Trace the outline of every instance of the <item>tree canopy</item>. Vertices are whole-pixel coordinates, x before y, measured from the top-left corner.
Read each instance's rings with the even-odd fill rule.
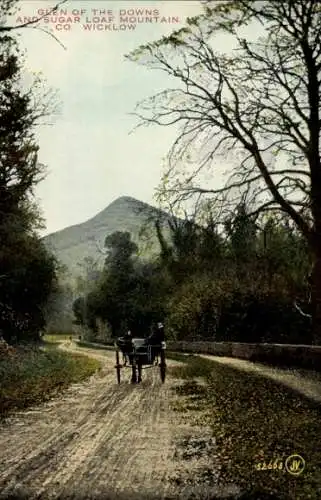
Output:
[[[130,60],[166,73],[177,83],[176,87],[166,89],[139,104],[137,113],[141,124],[175,125],[179,127],[179,133],[168,155],[168,165],[159,192],[160,196],[167,196],[175,206],[192,198],[209,200],[216,213],[216,219],[222,221],[244,201],[248,205],[249,212],[265,223],[271,213],[286,214],[304,236],[314,257],[313,288],[315,335],[321,338],[321,161],[320,157],[321,15],[320,3],[313,0],[259,1],[239,0],[220,2],[205,2],[203,14],[188,20],[186,26],[159,40],[139,47],[126,57]],[[206,187],[199,182],[204,170],[215,176],[215,162],[218,158],[233,162],[234,167],[224,186]],[[217,44],[218,36],[223,33],[234,46],[229,53]]]
[[[50,92],[43,98],[46,94],[43,90],[41,81],[36,77],[31,88],[25,89],[22,83],[22,74],[23,58],[18,45],[12,37],[0,31],[0,204],[0,328],[2,336],[8,341],[35,339],[45,327],[44,308],[56,279],[56,260],[48,251],[38,235],[38,230],[44,224],[34,197],[34,188],[43,178],[45,167],[38,162],[38,147],[35,135],[35,130],[41,119],[50,114],[56,103],[52,102]],[[6,12],[6,5],[10,6],[12,1],[1,5],[2,12]]]

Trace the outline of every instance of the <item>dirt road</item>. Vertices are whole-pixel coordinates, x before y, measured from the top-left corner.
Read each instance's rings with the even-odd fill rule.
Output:
[[[175,382],[169,377],[165,384],[161,384],[157,368],[147,370],[142,384],[134,385],[129,384],[130,370],[126,370],[126,379],[119,385],[115,384],[114,353],[89,350],[90,354],[102,360],[103,369],[84,383],[72,386],[60,396],[44,404],[18,414],[0,426],[0,498],[42,498],[46,499],[69,498],[127,498],[183,498],[171,480],[180,470],[181,477],[202,466],[202,457],[186,463],[175,458],[175,441],[190,432],[188,424],[184,423],[178,413],[170,409],[169,401],[174,397],[171,388]],[[202,437],[206,436],[206,429],[201,429]],[[75,345],[68,348],[76,350]]]

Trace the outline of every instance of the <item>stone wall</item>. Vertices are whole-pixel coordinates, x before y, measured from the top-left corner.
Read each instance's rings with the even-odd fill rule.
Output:
[[[321,372],[321,346],[292,345],[284,344],[260,344],[232,343],[228,342],[216,343],[202,341],[196,342],[177,342],[169,341],[166,343],[168,351],[177,352],[194,353],[230,357],[265,363],[276,366],[290,366],[316,370]],[[114,349],[112,341],[103,344],[95,344],[82,340],[79,344],[88,346]]]
[[[317,370],[321,371],[321,346],[292,345],[284,344],[258,344],[236,343],[231,343],[191,342],[167,342],[167,349],[171,351],[196,353],[232,357],[254,361],[262,362],[278,366],[293,366]]]

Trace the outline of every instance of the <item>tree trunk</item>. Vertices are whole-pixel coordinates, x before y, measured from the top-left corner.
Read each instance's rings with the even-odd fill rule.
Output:
[[[312,311],[313,345],[321,345],[321,252],[318,252],[315,256],[315,261],[312,273],[311,280],[311,291]]]

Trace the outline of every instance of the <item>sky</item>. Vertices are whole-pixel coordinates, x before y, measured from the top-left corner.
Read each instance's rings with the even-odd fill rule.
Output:
[[[137,64],[125,60],[124,55],[140,45],[157,39],[184,25],[186,18],[202,12],[201,2],[194,0],[141,1],[131,0],[124,1],[70,0],[60,8],[68,10],[68,16],[63,13],[57,17],[67,18],[72,13],[81,20],[68,26],[67,19],[54,19],[49,23],[42,22],[41,27],[48,29],[59,39],[60,44],[52,37],[40,30],[32,29],[20,30],[20,44],[27,51],[26,68],[29,72],[42,73],[48,88],[57,89],[60,106],[59,114],[51,119],[49,124],[38,128],[39,161],[47,166],[47,177],[36,187],[36,196],[43,213],[47,226],[43,234],[48,234],[91,218],[120,196],[131,196],[151,204],[156,204],[154,199],[155,189],[160,182],[163,160],[175,138],[175,129],[153,126],[130,133],[137,123],[137,118],[131,115],[137,103],[146,97],[173,85],[165,73],[150,71]],[[141,23],[134,30],[110,31],[85,30],[83,25],[103,20],[93,18],[114,15],[116,28],[120,25],[119,10],[158,9],[160,17],[179,17],[179,24]],[[14,21],[20,23],[19,18],[38,16],[56,4],[49,0],[21,0],[19,4],[20,10],[15,16]],[[122,14],[131,16],[131,12]]]

